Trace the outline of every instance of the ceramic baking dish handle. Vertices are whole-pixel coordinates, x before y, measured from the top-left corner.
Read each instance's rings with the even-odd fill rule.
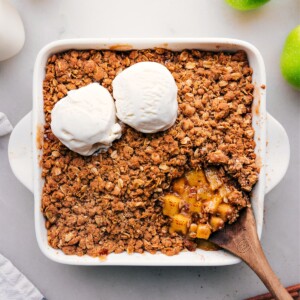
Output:
[[[33,193],[33,165],[32,142],[32,125],[31,118],[32,114],[30,111],[26,116],[22,118],[16,126],[11,134],[8,146],[8,156],[11,168],[14,174],[21,183]]]
[[[287,134],[285,130],[281,124],[269,114],[267,114],[267,136],[266,159],[266,163],[265,167],[266,173],[266,179],[265,194],[271,191],[283,178],[287,170],[289,164],[290,156],[290,148],[289,139]]]
[[[32,132],[31,111],[17,124],[12,133],[9,141],[8,150],[8,156],[12,171],[20,182],[33,193],[33,174],[32,151]],[[266,187],[265,192],[267,193],[277,185],[285,175],[289,163],[290,151],[289,140],[286,132],[279,122],[274,119],[269,113],[267,116],[267,128],[266,179]]]

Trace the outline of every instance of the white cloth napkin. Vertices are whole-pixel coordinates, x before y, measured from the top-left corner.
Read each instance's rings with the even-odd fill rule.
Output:
[[[6,115],[2,112],[0,112],[0,137],[5,135],[9,133],[13,130],[13,128]]]
[[[45,299],[38,289],[13,265],[10,261],[0,254],[0,300],[40,300]]]
[[[10,261],[0,254],[0,300],[40,300],[45,299],[38,289],[17,269]],[[11,124],[8,119],[4,113],[0,112],[0,137],[5,135],[11,132],[13,128]]]

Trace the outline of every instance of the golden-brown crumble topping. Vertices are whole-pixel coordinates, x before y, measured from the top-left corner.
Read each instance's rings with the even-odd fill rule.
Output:
[[[77,51],[73,50],[53,55],[48,59],[43,89],[44,95],[45,128],[44,133],[42,165],[45,182],[42,197],[42,211],[45,215],[49,244],[67,254],[99,256],[113,252],[118,253],[125,251],[129,253],[148,251],[152,253],[159,251],[171,256],[186,248],[190,248],[190,241],[178,233],[169,233],[170,218],[162,214],[162,196],[169,190],[172,180],[193,169],[214,165],[234,185],[239,189],[243,199],[248,199],[248,194],[257,180],[259,169],[255,163],[255,159],[251,108],[253,97],[252,70],[249,66],[245,52],[240,51],[234,54],[205,52],[194,50],[186,50],[178,53],[162,49],[121,52],[104,50]],[[165,132],[153,134],[144,134],[124,125],[122,138],[114,142],[112,147],[106,152],[89,157],[83,157],[67,149],[53,134],[50,127],[52,107],[71,90],[84,86],[92,82],[98,82],[112,92],[111,84],[116,75],[127,67],[141,61],[153,61],[161,63],[167,67],[175,79],[178,87],[179,112],[175,125]]]

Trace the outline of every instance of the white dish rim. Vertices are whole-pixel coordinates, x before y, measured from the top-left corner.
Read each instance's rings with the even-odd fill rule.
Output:
[[[194,252],[182,252],[178,255],[169,257],[159,253],[153,255],[148,253],[140,254],[130,254],[125,253],[117,254],[111,254],[104,260],[87,256],[80,257],[73,255],[69,256],[62,253],[62,251],[51,248],[47,242],[46,230],[44,224],[44,218],[40,210],[42,181],[40,174],[39,158],[40,152],[37,148],[36,142],[39,135],[38,126],[42,124],[41,119],[43,112],[42,82],[44,78],[44,70],[47,59],[51,54],[71,49],[108,49],[113,46],[115,51],[119,49],[128,50],[123,48],[142,49],[160,47],[166,48],[171,50],[192,49],[197,49],[215,51],[229,51],[246,50],[250,64],[253,69],[253,79],[255,86],[254,100],[253,107],[257,107],[259,114],[253,113],[253,125],[256,131],[255,140],[257,144],[256,152],[261,161],[264,162],[266,154],[266,90],[260,87],[266,84],[266,76],[264,63],[261,55],[255,46],[249,43],[241,40],[222,38],[162,38],[144,39],[138,38],[134,39],[116,38],[98,38],[96,39],[81,39],[61,40],[53,42],[45,46],[39,53],[37,57],[34,69],[33,82],[33,108],[32,125],[33,137],[32,141],[34,166],[33,170],[34,176],[35,228],[38,245],[45,256],[54,261],[65,264],[76,265],[95,265],[93,266],[112,265],[151,266],[213,266],[232,265],[241,261],[232,255],[224,251],[211,252],[207,252],[200,249]],[[256,217],[258,234],[261,236],[263,221],[263,212],[265,188],[265,167],[262,163],[258,183],[255,187],[252,198],[252,204]]]

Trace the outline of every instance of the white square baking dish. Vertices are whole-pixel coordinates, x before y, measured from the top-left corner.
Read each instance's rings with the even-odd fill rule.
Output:
[[[243,41],[224,39],[128,39],[99,39],[87,40],[79,39],[77,40],[63,40],[52,43],[43,48],[38,55],[35,66],[33,82],[33,143],[34,179],[35,217],[35,227],[38,244],[42,251],[48,258],[61,263],[81,265],[183,265],[197,266],[202,265],[227,265],[236,263],[240,260],[224,251],[205,251],[198,249],[194,252],[185,251],[175,256],[169,257],[159,253],[154,255],[149,253],[139,254],[135,253],[130,255],[126,253],[116,254],[111,254],[104,260],[87,256],[82,257],[65,255],[62,251],[57,250],[50,247],[47,242],[47,232],[45,228],[45,221],[40,209],[41,205],[41,197],[43,185],[39,160],[41,154],[37,147],[36,142],[39,138],[39,129],[44,124],[43,101],[42,87],[45,74],[45,66],[48,58],[51,54],[71,49],[108,49],[119,50],[140,49],[161,47],[176,51],[186,49],[197,49],[215,51],[233,51],[242,50],[246,51],[250,65],[253,69],[253,82],[255,85],[253,108],[253,124],[255,131],[256,151],[259,161],[265,162],[266,148],[266,111],[265,90],[260,87],[266,84],[264,64],[261,55],[255,47]],[[260,236],[262,231],[263,207],[265,188],[265,167],[262,166],[259,177],[259,180],[254,189],[253,194],[251,199],[257,222],[257,229]]]

